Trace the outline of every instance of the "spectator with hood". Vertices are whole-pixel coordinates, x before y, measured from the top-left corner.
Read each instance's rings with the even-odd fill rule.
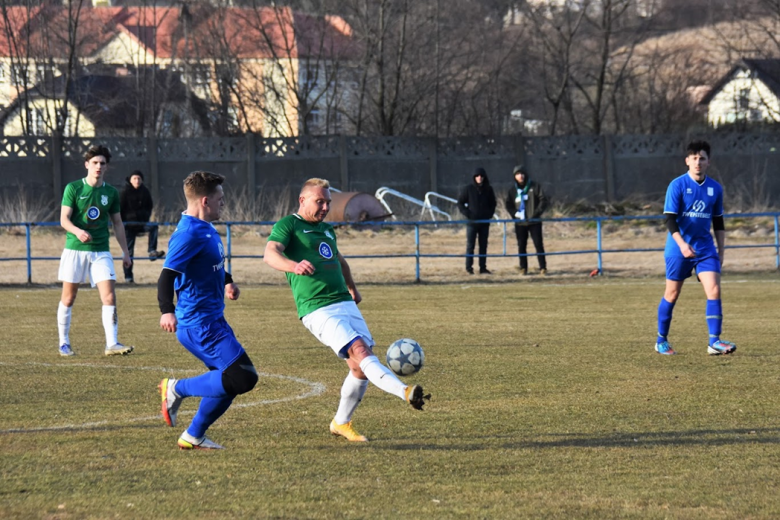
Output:
[[[157,223],[149,224],[154,206],[151,194],[144,184],[144,177],[141,171],[135,170],[126,179],[125,185],[120,196],[120,211],[127,238],[127,243],[131,258],[134,256],[134,248],[136,237],[148,233],[148,256],[152,261],[165,257],[165,251],[157,251],[158,235],[158,227]],[[129,267],[124,267],[124,275],[126,283],[134,283],[132,263]]]
[[[475,243],[478,242],[479,248],[479,274],[491,274],[486,265],[489,228],[489,222],[479,222],[493,219],[496,206],[496,199],[494,191],[490,184],[485,170],[480,167],[475,170],[472,182],[463,188],[458,199],[458,207],[465,217],[470,221],[467,225],[466,270],[469,274],[474,274],[473,266]]]

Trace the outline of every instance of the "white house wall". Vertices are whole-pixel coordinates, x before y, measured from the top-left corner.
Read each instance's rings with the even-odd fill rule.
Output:
[[[773,122],[780,122],[780,104],[776,95],[771,91],[767,85],[758,79],[749,77],[749,72],[741,71],[714,96],[708,106],[708,123],[714,127],[742,120]],[[743,90],[749,90],[747,108],[740,108],[739,101]],[[756,111],[753,118],[751,118],[751,111]],[[760,118],[755,117],[760,113]]]

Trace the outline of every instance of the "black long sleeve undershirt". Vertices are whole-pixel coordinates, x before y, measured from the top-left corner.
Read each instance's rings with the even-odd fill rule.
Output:
[[[172,270],[164,268],[158,280],[158,301],[160,310],[162,314],[172,313],[175,312],[175,306],[173,302],[175,293],[174,288],[175,280],[178,273]],[[225,285],[233,283],[232,275],[229,272],[225,271]]]

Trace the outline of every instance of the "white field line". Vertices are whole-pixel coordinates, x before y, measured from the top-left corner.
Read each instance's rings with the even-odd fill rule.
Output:
[[[106,420],[82,423],[75,423],[44,427],[22,428],[15,428],[0,430],[0,434],[71,430],[93,429],[110,425],[120,425],[161,419],[162,415],[158,414],[115,421]],[[277,399],[267,399],[244,403],[233,404],[230,408],[245,408],[255,406],[273,404],[304,399],[322,394],[326,388],[324,384],[310,381],[297,377],[257,372],[260,377],[276,378],[295,382],[307,387],[309,389],[300,394]],[[37,366],[63,368],[113,368],[131,370],[146,370],[160,372],[183,372],[196,373],[203,371],[190,369],[185,370],[162,367],[138,367],[118,365],[104,365],[88,363],[69,363],[65,364],[43,363],[25,363],[17,364],[0,362],[0,366]],[[179,415],[194,415],[195,411],[183,411]]]

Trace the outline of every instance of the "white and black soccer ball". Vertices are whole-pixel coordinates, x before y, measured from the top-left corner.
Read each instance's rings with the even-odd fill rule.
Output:
[[[387,350],[386,358],[387,366],[395,373],[400,376],[405,376],[413,374],[417,372],[423,367],[425,356],[421,346],[415,340],[407,338],[403,338],[392,343]]]

